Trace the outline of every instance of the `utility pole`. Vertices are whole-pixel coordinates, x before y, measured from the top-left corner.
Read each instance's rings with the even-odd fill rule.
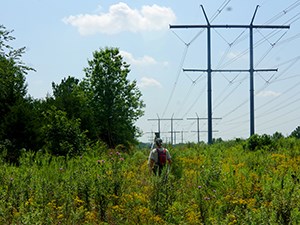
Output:
[[[174,137],[174,144],[178,143],[177,142],[177,135],[175,134],[181,134],[181,143],[184,143],[184,139],[183,134],[189,132],[187,131],[173,131]]]
[[[200,143],[200,120],[204,120],[208,118],[199,118],[198,114],[196,112],[196,116],[198,117],[194,118],[187,118],[187,120],[197,120],[197,132],[196,130],[197,134],[198,143]],[[212,120],[215,119],[222,119],[220,118],[212,118]],[[213,130],[212,132],[214,132]]]
[[[171,136],[171,144],[173,144],[174,132],[173,125],[173,121],[176,120],[184,120],[181,118],[173,118],[173,114],[172,117],[170,119],[164,118],[159,118],[159,116],[157,115],[158,118],[156,119],[148,119],[148,121],[158,121],[158,131],[159,137],[161,132],[160,127],[160,122],[164,120],[171,121],[171,132],[170,130]]]
[[[149,132],[142,133],[145,134],[143,135],[150,134],[150,138],[149,136],[147,137],[148,141],[152,141],[151,142],[153,141],[153,136],[155,136],[155,132],[151,131]]]
[[[194,133],[198,133],[199,136],[200,136],[199,133],[208,133],[208,131],[190,131]],[[220,132],[218,130],[212,130],[212,132],[214,133],[214,132]],[[198,141],[198,144],[200,143],[200,140]],[[207,119],[207,118],[206,118]],[[200,139],[200,138],[199,138]]]
[[[184,120],[181,118],[173,118],[173,114],[172,117],[169,119],[160,119],[163,120],[167,120],[171,121],[171,132],[170,130],[171,136],[171,144],[173,145],[174,132],[173,123],[174,120]]]
[[[184,143],[184,133],[187,133],[189,131],[182,131],[184,130],[180,131],[181,135],[181,143]]]
[[[177,135],[175,135],[181,133],[181,131],[173,131],[174,136],[173,143],[171,144],[176,144],[176,143],[177,137],[176,139]]]
[[[207,72],[207,100],[208,104],[207,108],[208,124],[208,143],[211,144],[212,142],[212,96],[211,98],[212,92],[212,85],[211,78],[212,72],[250,72],[250,136],[255,133],[254,111],[254,72],[262,71],[277,71],[277,69],[254,69],[253,62],[254,62],[253,45],[253,29],[289,29],[290,26],[263,25],[252,25],[258,8],[258,5],[256,8],[250,24],[251,25],[211,25],[205,12],[203,5],[201,7],[207,23],[207,25],[170,25],[170,29],[177,28],[206,28],[207,32],[207,69],[183,69],[184,71],[203,72]],[[211,28],[217,29],[218,28],[245,28],[249,29],[250,40],[250,44],[249,48],[250,48],[249,54],[250,60],[250,66],[249,64],[250,69],[246,70],[242,69],[236,70],[213,70],[211,66]]]
[[[156,135],[156,137],[160,137],[160,132],[161,134],[160,129],[160,120],[161,120],[158,115],[157,113],[157,117],[159,118],[155,119],[148,119],[148,121],[158,121],[158,131]]]

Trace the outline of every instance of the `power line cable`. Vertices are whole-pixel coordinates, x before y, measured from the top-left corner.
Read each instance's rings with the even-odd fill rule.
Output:
[[[260,64],[271,51],[270,48],[265,54],[257,63],[258,64]],[[262,44],[263,43],[267,41],[270,44],[272,44],[268,39],[267,40],[265,36],[262,40]],[[271,77],[271,78],[268,79],[273,82],[276,80],[272,80],[275,75],[274,73]],[[290,38],[290,40],[294,40],[294,39],[298,38],[298,35],[300,34],[296,35],[292,38]],[[299,19],[299,18],[296,17],[298,16],[294,16],[293,18],[293,22]],[[264,79],[267,84],[268,80]],[[193,40],[197,39],[197,37],[193,38],[195,39],[191,39]],[[278,45],[280,44],[278,42],[280,41],[277,41]],[[228,41],[227,44],[230,44]],[[269,36],[267,37],[271,37],[273,36]],[[284,39],[282,42],[285,41]],[[188,77],[192,80],[189,76]],[[229,82],[228,78],[227,81]],[[276,34],[275,32],[274,36]],[[283,37],[279,38],[280,39]]]
[[[198,102],[200,98],[205,92],[205,84],[200,91],[198,95],[190,106],[186,111],[182,117],[184,117],[191,111],[194,106],[195,108],[196,103]]]
[[[270,24],[276,21],[287,14],[289,12],[297,8],[300,4],[300,0],[297,1],[293,3],[283,10],[276,15],[271,18],[267,21],[266,20],[265,24]]]
[[[268,127],[264,127],[263,129],[258,128],[258,130],[262,131],[261,132],[265,130],[269,130],[268,129],[276,127],[277,128],[282,125],[285,125],[291,122],[292,122],[296,121],[298,124],[300,116],[299,118],[295,118],[287,120],[285,120],[279,123],[273,123],[272,121],[272,125]],[[293,112],[299,109],[297,107],[294,111],[293,109]]]
[[[232,88],[232,89],[228,94],[223,97],[219,103],[215,104],[214,109],[216,110],[225,100],[229,98],[229,96],[231,96],[238,88],[243,82],[244,81],[247,79],[245,78],[244,80],[238,83],[237,84],[236,86]],[[228,84],[226,88],[229,88],[227,87],[232,86],[232,84]],[[225,93],[221,94],[224,95],[224,94]]]
[[[213,22],[221,13],[225,8],[231,1],[232,0],[225,0],[213,15],[210,19],[211,22]]]
[[[267,106],[273,102],[277,100],[286,94],[290,92],[294,89],[299,87],[300,83],[300,82],[299,82],[295,84],[291,87],[288,87],[286,91],[285,91],[280,95],[276,98],[274,98],[265,103],[260,106],[259,106],[255,109],[260,110],[263,108]],[[277,106],[282,104],[283,103],[287,102],[285,101],[287,100],[283,100],[282,102],[277,103]]]
[[[167,110],[172,98],[176,88],[179,77],[181,73],[181,70],[183,65],[188,51],[189,45],[185,45],[185,47],[181,60],[180,64],[178,68],[176,79],[174,84],[170,95],[164,110],[162,116],[163,118],[166,112],[166,110]]]
[[[222,118],[229,116],[229,115],[237,110],[249,101],[246,101],[248,100],[244,101],[239,105],[224,116]],[[276,43],[284,36],[283,34],[279,39],[278,37],[278,41],[277,39]],[[225,99],[226,98],[222,99],[225,100]],[[222,100],[221,104],[223,102]]]
[[[182,103],[179,109],[176,114],[180,114],[181,110],[185,108],[185,104],[187,103],[190,96],[197,82],[201,77],[203,78],[203,76],[200,75],[196,80],[192,80],[191,78],[192,82],[191,85],[186,95],[183,99]],[[183,115],[182,117],[184,117]]]
[[[285,116],[294,112],[299,109],[300,109],[300,108],[298,105],[297,108],[296,108],[292,110],[287,111],[289,112],[285,112],[271,119],[260,123],[260,125],[262,125],[267,124],[271,122],[274,123],[274,121],[275,121],[280,118],[287,117]],[[300,99],[297,99],[298,102]]]
[[[264,112],[266,113],[262,113],[259,117],[260,118],[267,116],[268,116],[273,113],[275,113],[285,108],[286,107],[291,105],[299,101],[300,101],[300,98],[298,98],[290,102],[285,102],[285,104],[283,105],[277,105],[277,107],[275,108],[269,109],[271,110]]]
[[[260,106],[256,107],[256,112],[260,110],[260,109],[265,107],[267,106],[278,99],[279,98],[283,96],[289,92],[290,92],[294,89],[298,87],[300,84],[300,82],[299,82],[295,84],[291,87],[288,87],[286,91],[284,91],[281,95],[276,98],[274,98],[265,103]],[[245,114],[242,114],[230,120],[226,121],[223,120],[223,124],[229,124],[234,121],[240,119],[238,118],[242,118],[248,115],[248,113],[243,113]],[[284,103],[287,101],[285,100],[283,100],[283,103]],[[232,113],[237,110],[237,109],[233,111],[232,112]],[[282,103],[278,103],[279,105],[282,104]],[[229,112],[228,115],[230,115]],[[224,117],[225,116],[221,117],[224,118]],[[258,92],[259,93],[261,90]]]
[[[173,32],[179,39],[180,40],[184,43],[186,47],[183,56],[185,57],[182,57],[180,65],[175,82],[172,89],[170,96],[168,100],[165,108],[162,115],[164,116],[168,108],[175,91],[179,77],[180,73],[181,73],[181,69],[183,66],[187,53],[188,47],[203,33],[204,29],[202,29],[192,38],[190,42],[186,43],[177,33]],[[217,11],[217,15],[215,15],[212,19],[212,21],[217,18],[217,17],[229,3],[232,0],[225,0],[222,4]]]
[[[261,62],[266,56],[270,51],[269,49],[266,54],[265,52],[264,58],[263,56],[260,61],[259,60],[258,64],[261,63]],[[284,34],[279,38],[278,39],[276,43],[278,43],[286,33]],[[298,35],[293,36],[290,40],[294,40],[294,39],[298,38]],[[295,22],[298,18],[296,16],[292,18],[296,18],[294,20]],[[274,73],[273,76],[268,80],[270,81],[275,75]],[[268,41],[270,45],[271,43],[272,45],[272,43]],[[242,104],[244,103],[240,104],[240,106],[244,105]],[[264,81],[269,82],[267,80]],[[223,117],[224,119],[224,116]]]

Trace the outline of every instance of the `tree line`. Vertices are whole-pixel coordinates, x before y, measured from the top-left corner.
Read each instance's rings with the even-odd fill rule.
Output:
[[[28,66],[21,60],[27,48],[14,49],[10,43],[16,38],[12,36],[12,31],[7,30],[5,26],[0,25],[0,150],[1,157],[10,162],[16,162],[21,153],[21,150],[46,151],[55,155],[77,155],[86,150],[88,145],[99,142],[106,144],[110,149],[120,145],[127,147],[136,143],[141,132],[135,124],[136,120],[143,115],[145,105],[142,99],[142,95],[135,81],[130,81],[127,77],[130,72],[130,65],[124,61],[117,48],[110,47],[102,48],[93,52],[93,57],[84,69],[85,77],[81,80],[71,76],[64,77],[59,84],[52,83],[53,94],[41,99],[36,99],[29,95],[27,91],[26,75],[35,69]]]

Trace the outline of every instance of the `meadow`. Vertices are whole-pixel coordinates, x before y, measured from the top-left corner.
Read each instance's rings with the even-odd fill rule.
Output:
[[[149,149],[125,149],[120,146],[115,149],[107,149],[104,145],[98,144],[88,148],[83,155],[71,158],[53,156],[42,152],[23,152],[18,165],[9,165],[2,160],[0,166],[0,224],[125,224],[223,224],[300,224],[300,182],[300,140],[293,138],[281,138],[260,144],[254,143],[247,140],[236,140],[217,143],[211,145],[201,144],[187,144],[175,147],[167,146],[173,158],[173,163],[169,170],[166,169],[160,177],[154,176],[149,172],[147,164]]]

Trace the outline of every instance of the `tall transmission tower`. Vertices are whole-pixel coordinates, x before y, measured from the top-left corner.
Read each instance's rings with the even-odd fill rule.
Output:
[[[253,25],[254,20],[256,13],[258,9],[258,5],[256,8],[250,24],[251,25],[211,25],[207,16],[204,9],[202,4],[201,7],[207,23],[207,25],[170,25],[170,29],[174,29],[183,28],[187,29],[192,28],[206,28],[207,32],[207,69],[183,69],[184,71],[201,72],[207,72],[207,100],[208,104],[207,108],[208,130],[208,143],[211,144],[212,142],[212,85],[212,81],[211,77],[213,72],[249,72],[250,76],[250,136],[255,133],[254,108],[254,72],[278,71],[275,69],[254,69],[254,64],[253,41],[253,29],[289,29],[291,26],[269,25]],[[249,29],[249,34],[250,38],[249,49],[250,49],[249,54],[250,60],[249,65],[249,69],[245,70],[246,69],[218,70],[213,70],[211,64],[211,31],[212,27],[213,29],[222,28],[220,29],[227,28],[245,28]]]

